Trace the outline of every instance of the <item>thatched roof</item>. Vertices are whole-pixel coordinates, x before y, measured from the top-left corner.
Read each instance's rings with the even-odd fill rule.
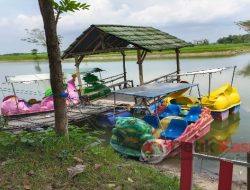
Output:
[[[171,49],[177,49],[191,45],[187,43],[187,42],[169,34],[161,31],[152,27],[131,26],[113,25],[91,25],[88,29],[83,32],[65,51],[62,58],[69,58],[80,55],[87,55],[100,53],[111,52],[118,52],[130,49],[141,49],[149,52],[154,51],[159,51]]]

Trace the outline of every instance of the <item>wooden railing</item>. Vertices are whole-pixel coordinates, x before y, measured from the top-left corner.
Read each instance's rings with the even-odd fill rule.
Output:
[[[193,157],[196,157],[204,159],[219,161],[220,163],[219,173],[218,190],[231,190],[232,188],[233,165],[238,165],[243,166],[248,168],[248,172],[250,172],[249,170],[250,166],[250,163],[236,160],[232,160],[224,158],[202,154],[196,153],[194,151],[193,143],[183,142],[181,144],[181,169],[180,186],[180,190],[191,190],[192,188],[193,163]],[[247,184],[247,189],[249,190],[250,188],[250,181],[249,177],[250,173],[249,173],[248,173]],[[248,155],[247,153],[249,161],[249,152]]]

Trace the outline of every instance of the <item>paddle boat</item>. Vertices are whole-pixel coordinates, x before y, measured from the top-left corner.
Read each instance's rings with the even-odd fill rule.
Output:
[[[240,109],[241,100],[237,88],[232,86],[235,72],[236,66],[231,67],[226,67],[214,69],[205,70],[183,73],[178,75],[183,76],[193,76],[192,84],[193,83],[197,75],[202,75],[209,74],[208,95],[202,97],[199,93],[199,97],[191,96],[191,88],[188,94],[178,93],[174,93],[170,95],[164,99],[164,104],[169,104],[169,103],[181,105],[183,109],[190,109],[191,106],[198,106],[196,105],[204,106],[210,108],[213,118],[217,120],[226,120],[229,116],[229,114],[236,114]],[[212,74],[220,72],[233,68],[233,74],[231,84],[228,83],[223,85],[211,92],[211,84]]]
[[[206,96],[201,99],[201,104],[210,108],[213,116],[216,119],[220,120],[224,120],[228,118],[229,114],[236,114],[240,109],[240,105],[241,103],[239,94],[237,88],[233,87],[229,84],[224,84],[224,85],[211,92],[210,94]]]
[[[46,96],[39,101],[33,98],[32,98],[27,101],[20,98],[16,96],[16,92],[14,88],[14,83],[21,83],[25,84],[26,83],[35,82],[43,80],[49,80],[49,74],[38,74],[34,75],[22,75],[12,77],[8,77],[7,82],[11,84],[13,88],[13,93],[14,95],[5,96],[1,104],[1,114],[4,116],[13,116],[27,114],[31,114],[36,113],[53,111],[54,109],[54,104],[53,95],[49,96]],[[76,89],[75,82],[76,74],[72,75],[72,79],[67,82],[67,85],[65,91],[57,95],[66,98],[66,103],[68,106],[73,105],[75,105],[79,103],[79,98],[78,93]]]
[[[163,105],[163,99],[174,92],[182,91],[198,85],[197,84],[177,83],[153,83],[151,84],[144,85],[137,87],[116,91],[113,93],[133,96],[137,104],[130,110],[132,115],[136,112],[136,117],[120,117],[116,118],[116,124],[112,131],[112,135],[110,143],[113,148],[121,154],[140,158],[141,160],[153,163],[156,163],[161,161],[168,156],[174,156],[182,141],[188,142],[192,142],[200,138],[210,131],[210,125],[213,120],[209,108],[198,106],[191,107],[189,111],[185,110],[182,110],[180,105],[173,104]],[[142,114],[138,114],[140,111]]]
[[[108,95],[111,93],[111,89],[113,89],[117,86],[121,87],[123,85],[128,85],[128,83],[132,83],[131,79],[127,81],[121,81],[124,80],[124,73],[119,74],[112,76],[111,76],[104,78],[102,76],[103,69],[96,67],[93,68],[81,68],[78,72],[79,76],[77,81],[76,82],[76,87],[77,85],[79,91],[82,96],[88,97],[89,100],[94,100]],[[73,69],[64,69],[63,71],[66,73],[72,73],[77,72]]]

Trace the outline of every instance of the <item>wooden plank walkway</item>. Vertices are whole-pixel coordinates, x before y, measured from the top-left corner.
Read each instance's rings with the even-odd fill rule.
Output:
[[[33,130],[41,128],[46,128],[55,126],[54,125],[54,112],[49,112],[45,113],[40,113],[32,115],[26,115],[14,117],[10,117],[6,119],[6,122],[2,130],[10,131]],[[110,105],[102,105],[90,104],[92,105],[88,105],[84,106],[80,105],[76,107],[73,107],[68,110],[68,120],[70,124],[88,120],[99,115],[101,115],[106,111],[112,110],[114,107]]]

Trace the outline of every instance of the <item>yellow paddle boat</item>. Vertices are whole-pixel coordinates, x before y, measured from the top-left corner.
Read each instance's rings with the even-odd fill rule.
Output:
[[[230,112],[234,114],[238,112],[239,110],[241,101],[240,100],[240,96],[238,92],[237,88],[233,87],[229,84],[225,84],[213,91],[208,95],[202,98],[201,101],[201,105],[204,106],[208,107],[212,112],[212,114],[215,119],[224,120],[228,118]]]

